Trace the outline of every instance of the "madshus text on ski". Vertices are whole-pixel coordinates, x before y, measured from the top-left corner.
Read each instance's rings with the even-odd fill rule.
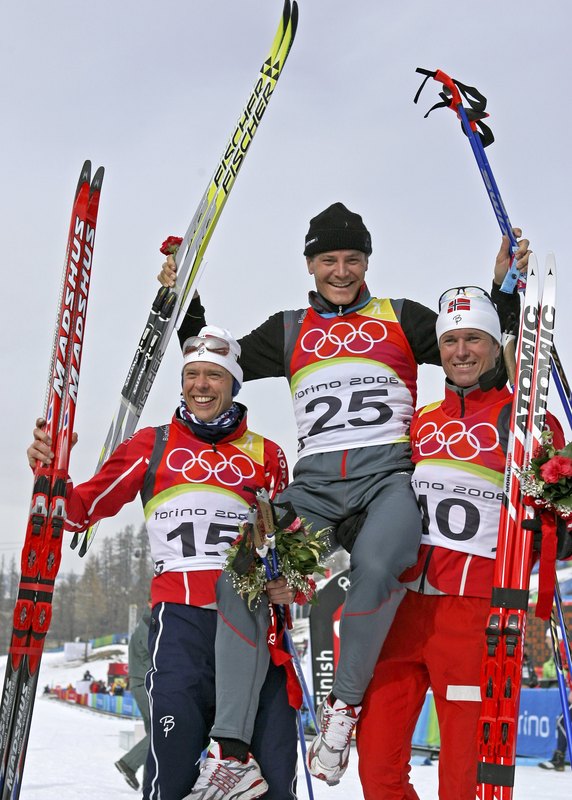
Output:
[[[85,329],[98,210],[104,170],[100,167],[91,180],[91,163],[86,161],[81,171],[73,204],[51,359],[45,411],[46,428],[52,440],[55,457],[49,468],[38,463],[35,469],[31,506],[21,558],[21,573],[13,619],[13,626],[0,709],[0,800],[15,800],[19,796],[42,654],[51,619],[53,592],[61,558],[67,480]]]

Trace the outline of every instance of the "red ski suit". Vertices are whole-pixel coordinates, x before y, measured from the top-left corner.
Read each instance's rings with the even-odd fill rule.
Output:
[[[412,481],[423,516],[423,538],[417,563],[401,576],[408,589],[386,640],[365,697],[357,735],[360,774],[365,800],[419,800],[409,778],[412,735],[429,687],[433,692],[440,727],[439,800],[474,800],[476,795],[477,727],[480,714],[480,676],[486,621],[489,613],[512,396],[508,389],[482,391],[478,388],[460,389],[446,384],[445,400],[420,409],[412,419],[411,438],[415,468]],[[548,417],[558,447],[564,438],[557,420]]]
[[[215,609],[215,585],[224,564],[226,550],[238,534],[238,523],[245,519],[254,495],[246,487],[266,487],[272,497],[284,489],[288,481],[287,461],[280,446],[248,429],[245,412],[238,428],[213,446],[193,435],[188,426],[176,414],[170,424],[156,428],[144,428],[120,445],[98,473],[85,483],[68,489],[66,529],[80,532],[103,518],[113,516],[140,493],[144,510],[155,574],[151,586],[153,607],[160,602],[171,602]]]

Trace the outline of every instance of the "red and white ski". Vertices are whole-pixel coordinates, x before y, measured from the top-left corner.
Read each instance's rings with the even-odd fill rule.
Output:
[[[513,791],[519,702],[532,555],[533,533],[522,528],[522,521],[533,512],[522,503],[519,472],[526,468],[540,441],[545,419],[551,370],[551,355],[555,314],[556,272],[554,257],[550,255],[547,259],[542,296],[540,300],[537,263],[533,255],[530,259],[526,291],[520,325],[514,398],[511,416],[503,501],[501,511],[491,606],[486,632],[486,642],[481,681],[482,708],[478,731],[479,755],[477,797],[481,800],[510,800]]]
[[[31,506],[21,558],[21,574],[13,619],[13,628],[0,708],[0,800],[15,800],[19,796],[40,665],[46,635],[50,626],[54,586],[61,559],[62,536],[65,517],[65,495],[84,335],[98,207],[104,170],[99,168],[90,183],[91,165],[87,160],[82,169],[73,204],[52,353],[45,412],[46,430],[51,437],[54,459],[49,468],[39,464],[35,469]]]

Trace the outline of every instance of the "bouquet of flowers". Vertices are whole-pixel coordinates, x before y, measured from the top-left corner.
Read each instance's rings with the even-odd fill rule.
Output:
[[[302,604],[306,602],[315,602],[314,594],[316,586],[312,574],[324,574],[325,570],[320,561],[326,550],[325,531],[313,532],[289,507],[271,503],[273,530],[269,531],[268,519],[255,505],[251,508],[248,521],[241,523],[239,536],[228,550],[224,570],[230,575],[235,591],[247,600],[249,608],[255,608],[260,602],[266,583],[270,579],[269,572],[271,562],[278,566],[279,571],[271,577],[283,576],[290,587],[296,590],[295,602]]]
[[[541,443],[530,462],[529,467],[520,472],[521,486],[526,504],[541,509],[553,510],[560,517],[568,520],[572,515],[572,443],[568,443],[563,449],[556,450],[553,443],[553,434],[549,430],[542,433]]]

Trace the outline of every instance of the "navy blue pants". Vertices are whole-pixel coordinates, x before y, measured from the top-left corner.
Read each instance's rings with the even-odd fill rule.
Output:
[[[217,611],[178,604],[161,603],[153,608],[149,638],[152,667],[146,677],[151,719],[151,737],[143,796],[144,800],[182,800],[190,791],[198,776],[200,755],[208,743],[215,714],[215,643]],[[269,786],[269,791],[263,796],[268,800],[291,800],[295,795],[297,740],[295,711],[288,704],[284,669],[271,664],[262,690],[251,749]]]

